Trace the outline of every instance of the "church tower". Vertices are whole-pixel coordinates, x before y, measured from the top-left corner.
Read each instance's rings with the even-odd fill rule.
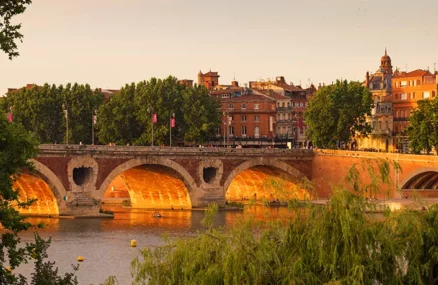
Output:
[[[385,53],[383,57],[382,55],[380,69],[386,73],[384,74],[387,74],[392,75],[393,73],[391,61],[391,58],[387,55],[387,51],[385,47]]]
[[[204,76],[202,72],[200,71],[199,70],[198,77],[198,85],[203,85],[204,83]]]

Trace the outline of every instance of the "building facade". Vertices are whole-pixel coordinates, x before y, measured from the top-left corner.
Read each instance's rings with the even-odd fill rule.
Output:
[[[384,151],[393,151],[393,106],[392,85],[393,69],[391,60],[385,48],[385,53],[382,57],[379,69],[373,74],[366,73],[366,79],[363,85],[367,87],[372,94],[373,106],[371,110],[371,115],[367,117],[367,122],[372,126],[372,132],[367,136],[360,136],[358,139],[358,148],[367,150]]]
[[[433,99],[437,96],[438,79],[437,72],[432,73],[427,70],[422,70],[418,69],[410,72],[401,72],[397,70],[394,74],[392,82],[393,86],[393,113],[394,121],[393,125],[394,135],[394,143],[397,150],[401,152],[408,152],[409,141],[406,135],[406,130],[409,125],[409,119],[411,114],[417,107],[418,100]]]

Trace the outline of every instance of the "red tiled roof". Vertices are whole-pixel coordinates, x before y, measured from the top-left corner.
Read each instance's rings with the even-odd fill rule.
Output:
[[[223,98],[223,100],[235,102],[244,101],[275,101],[275,99],[262,95],[243,95],[245,96],[241,96],[229,98]]]
[[[209,71],[209,72],[203,74],[203,76],[215,76],[220,77],[218,74],[218,72],[213,72]]]
[[[395,73],[393,77],[394,78],[411,77],[415,77],[432,76],[434,75],[427,70],[416,69],[418,70],[416,70],[409,72],[403,72]]]

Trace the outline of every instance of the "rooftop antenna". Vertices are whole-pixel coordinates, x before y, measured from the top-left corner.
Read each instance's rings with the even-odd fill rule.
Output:
[[[407,73],[408,70],[408,66],[406,62],[405,67]]]

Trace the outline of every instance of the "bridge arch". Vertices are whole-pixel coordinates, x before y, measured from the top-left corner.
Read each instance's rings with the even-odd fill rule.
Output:
[[[237,176],[245,171],[255,167],[266,167],[271,168],[278,169],[285,173],[291,177],[297,182],[301,182],[300,181],[307,176],[297,169],[286,163],[280,160],[274,159],[259,158],[255,158],[244,162],[239,165],[230,173],[225,181],[223,186],[224,196],[226,196],[232,182]]]
[[[411,190],[438,190],[438,172],[436,168],[420,168],[410,173],[402,180],[401,185],[402,185],[401,189],[402,191]]]
[[[111,182],[124,173],[124,172],[134,168],[147,165],[158,166],[163,166],[169,168],[178,174],[187,190],[187,194],[191,204],[194,204],[193,198],[193,194],[197,187],[195,181],[191,175],[187,171],[187,170],[178,163],[172,160],[160,157],[143,157],[129,160],[121,164],[111,171],[101,184],[96,194],[98,199],[103,199],[104,194],[107,189],[111,184]]]
[[[19,211],[25,213],[35,215],[55,215],[61,213],[66,208],[66,204],[63,198],[66,194],[66,191],[62,183],[56,175],[46,166],[37,160],[31,158],[30,161],[34,166],[34,173],[38,174],[36,176],[32,172],[24,171],[20,177],[16,181],[14,187],[17,187],[22,190],[25,197],[30,199],[37,198],[37,202],[28,208]],[[44,183],[38,182],[42,180]]]

